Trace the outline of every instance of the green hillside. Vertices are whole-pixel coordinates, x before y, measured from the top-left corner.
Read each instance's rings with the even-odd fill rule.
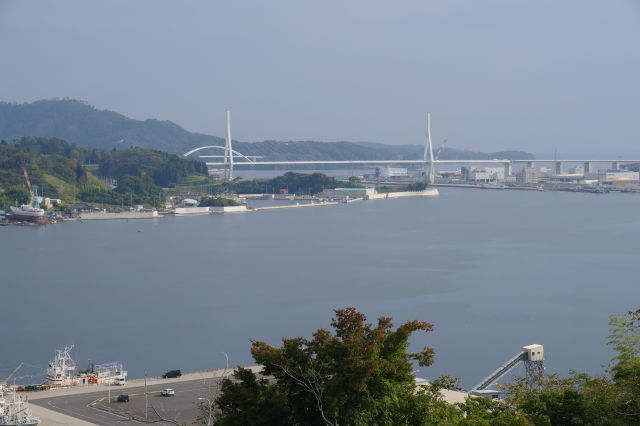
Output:
[[[206,167],[202,162],[184,159],[175,155],[139,147],[106,151],[81,148],[56,138],[29,137],[20,139],[12,143],[0,142],[0,207],[5,209],[9,206],[27,201],[29,195],[23,174],[23,169],[27,170],[32,184],[37,185],[39,194],[52,198],[59,198],[68,203],[79,201],[119,204],[132,202],[149,203],[159,200],[162,187],[172,186],[191,179],[195,176],[206,178]]]
[[[132,119],[111,111],[97,109],[81,101],[66,99],[53,99],[20,104],[0,102],[0,139],[11,140],[27,136],[54,137],[68,141],[80,147],[110,150],[115,147],[119,149],[136,146],[176,154],[181,154],[191,149],[207,145],[224,145],[224,140],[219,137],[190,132],[172,122],[149,119],[142,121]],[[290,141],[286,142],[268,140],[260,142],[234,142],[234,148],[246,155],[261,155],[267,160],[369,160],[421,158],[423,148],[418,145],[392,145],[362,142],[345,142]],[[480,153],[447,148],[440,155],[441,159],[454,158],[474,159],[497,158],[530,159],[534,155],[524,152]]]

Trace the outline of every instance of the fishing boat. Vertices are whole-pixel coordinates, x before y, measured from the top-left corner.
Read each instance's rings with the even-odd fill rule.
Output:
[[[94,364],[91,360],[86,370],[76,372],[76,364],[71,356],[71,352],[74,346],[72,345],[57,351],[53,361],[49,362],[47,370],[46,379],[44,384],[53,388],[69,387],[82,385],[97,384],[124,385],[127,377],[127,372],[121,363],[115,362],[104,364]]]
[[[16,221],[24,221],[38,223],[45,223],[47,219],[45,215],[45,211],[43,209],[29,205],[24,204],[19,207],[10,207],[11,217]]]
[[[23,221],[37,223],[47,223],[47,218],[44,209],[37,207],[35,200],[37,197],[37,193],[35,193],[29,179],[28,174],[25,168],[23,168],[23,172],[30,194],[30,204],[23,204],[18,207],[11,207],[10,210],[12,219],[16,221]]]
[[[34,417],[29,406],[27,399],[20,395],[13,389],[6,384],[8,383],[22,365],[22,364],[13,371],[7,379],[0,383],[0,426],[35,426],[40,424],[40,418]]]
[[[63,350],[58,350],[53,361],[49,362],[47,370],[45,385],[46,384],[54,388],[59,387],[68,387],[76,384],[73,372],[75,371],[76,365],[71,357],[70,353],[73,348],[73,345],[69,346],[65,346]]]

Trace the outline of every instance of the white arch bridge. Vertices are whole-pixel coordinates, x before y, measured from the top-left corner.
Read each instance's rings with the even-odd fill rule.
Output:
[[[506,159],[492,159],[478,160],[456,159],[441,160],[434,158],[431,136],[430,113],[427,114],[427,135],[422,159],[406,160],[294,160],[260,161],[261,156],[244,155],[232,148],[230,121],[230,112],[227,110],[227,131],[225,146],[210,145],[192,149],[182,155],[187,157],[197,152],[207,149],[219,149],[224,150],[224,155],[199,155],[200,158],[212,158],[222,159],[222,161],[207,161],[206,166],[211,167],[223,167],[225,179],[233,180],[233,171],[235,166],[285,166],[314,165],[420,165],[424,168],[427,183],[434,183],[434,165],[439,164],[499,164],[504,166],[506,175],[511,175],[513,164],[525,164],[532,168],[535,163],[551,163],[555,165],[556,173],[561,174],[563,163],[583,163],[585,172],[590,172],[594,163],[610,163],[612,169],[618,170],[621,164],[628,163],[640,163],[640,159],[565,159],[561,160],[555,159],[518,160]]]

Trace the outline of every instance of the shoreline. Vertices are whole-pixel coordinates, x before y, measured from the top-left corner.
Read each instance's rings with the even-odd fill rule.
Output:
[[[144,386],[145,382],[145,377],[129,380],[123,385],[90,384],[67,387],[56,388],[40,391],[30,391],[20,392],[20,394],[26,396],[30,401],[60,396],[64,396],[106,391],[110,388],[113,395],[116,395],[121,390],[137,387]],[[147,376],[146,380],[147,386],[162,384],[167,384],[198,380],[203,380],[206,384],[206,380],[210,379],[223,377],[231,375],[235,368],[223,369],[204,371],[188,372],[177,378],[170,378],[164,379],[160,376]],[[263,367],[256,365],[242,367],[248,369],[255,373],[259,373]]]

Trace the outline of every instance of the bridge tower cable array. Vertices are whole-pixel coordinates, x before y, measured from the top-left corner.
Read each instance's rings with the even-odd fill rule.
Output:
[[[225,154],[224,161],[225,178],[230,181],[233,180],[234,153],[232,147],[231,128],[231,124],[230,111],[227,111],[226,132]]]
[[[424,152],[423,160],[426,167],[428,163],[428,174],[425,169],[426,179],[426,183],[430,185],[434,183],[434,158],[432,142],[431,134],[430,117],[431,115],[429,111],[427,114],[427,135]]]
[[[183,154],[184,158],[199,151],[207,149],[217,149],[224,150],[224,156],[218,155],[200,155],[200,158],[223,158],[222,160],[206,161],[207,167],[223,167],[224,178],[231,181],[234,177],[234,167],[239,166],[286,166],[293,167],[303,165],[331,165],[350,166],[357,165],[361,166],[384,165],[414,165],[422,168],[426,183],[432,186],[435,182],[436,164],[500,164],[504,166],[506,175],[511,175],[513,164],[525,164],[529,167],[533,167],[534,160],[530,159],[515,160],[511,159],[451,159],[443,160],[438,157],[444,147],[444,142],[439,148],[435,156],[434,153],[431,132],[431,114],[427,113],[427,131],[424,149],[423,158],[411,159],[363,160],[278,160],[257,161],[263,156],[253,155],[245,155],[232,149],[230,110],[227,113],[227,126],[226,137],[224,146],[214,145],[197,147]],[[640,163],[638,159],[619,159],[613,160],[605,159],[551,160],[538,159],[534,161],[540,163],[565,163],[584,163],[586,169],[590,169],[591,163],[612,163],[612,168],[617,169],[621,163]]]

